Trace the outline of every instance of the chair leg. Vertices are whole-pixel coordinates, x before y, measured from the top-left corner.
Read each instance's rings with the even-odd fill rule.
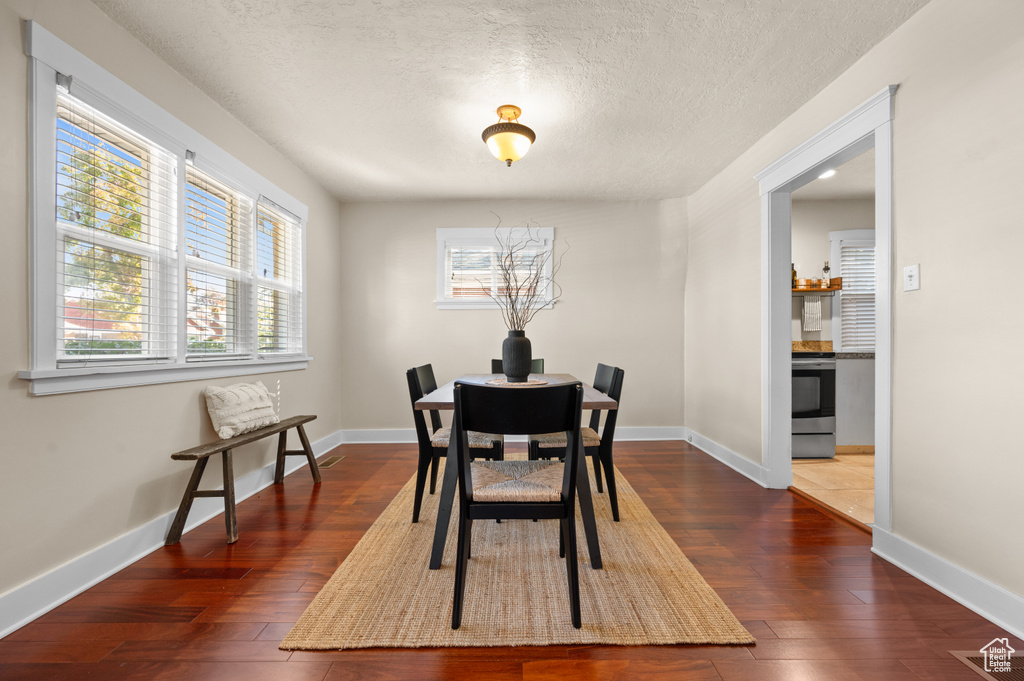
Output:
[[[617,495],[612,453],[610,448],[605,452],[600,453],[605,473],[612,512],[614,521],[619,523],[619,509],[617,501]]]
[[[457,552],[452,614],[452,630],[460,627],[466,575],[466,571],[468,567],[469,537],[466,529],[471,522],[465,513],[460,513],[457,543]]]
[[[441,450],[432,447],[431,475],[430,480],[430,486],[429,490],[432,495],[435,493],[437,476],[441,454]]]
[[[429,457],[432,455],[429,452],[425,453],[421,451],[419,457],[416,476],[413,516],[412,522],[417,523],[419,518],[426,479],[430,463]]]
[[[561,520],[566,538],[566,563],[571,615],[573,628],[581,629],[581,612],[578,575],[578,564],[575,527],[575,513],[570,511],[570,517]]]
[[[564,523],[560,522],[559,527],[559,557],[564,559],[565,555],[565,540]]]
[[[601,474],[601,461],[598,452],[593,452],[593,455],[589,457],[593,460],[593,465],[597,491],[599,493],[603,493],[602,479]]]

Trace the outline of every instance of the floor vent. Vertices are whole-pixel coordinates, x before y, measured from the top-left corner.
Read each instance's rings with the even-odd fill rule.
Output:
[[[948,651],[954,656],[982,677],[991,681],[1024,681],[1024,657],[1011,657],[1009,661],[1011,666],[1009,671],[1001,671],[985,672],[985,658],[979,651]]]
[[[332,456],[318,462],[318,467],[322,469],[330,468],[332,467],[344,458],[344,456]]]

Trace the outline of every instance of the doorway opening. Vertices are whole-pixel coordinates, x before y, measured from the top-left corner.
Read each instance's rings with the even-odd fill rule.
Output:
[[[792,450],[793,482],[791,490],[868,531],[874,520],[874,438],[875,268],[875,153],[873,148],[791,192],[791,257],[794,278],[791,315],[793,351],[793,439]]]
[[[875,303],[874,419],[874,526],[887,531],[891,530],[891,425],[892,137],[893,98],[898,86],[891,85],[757,174],[762,201],[762,462],[768,487],[787,488],[793,484],[793,409],[792,240],[793,193],[819,177],[826,170],[836,168],[868,151],[874,149]]]

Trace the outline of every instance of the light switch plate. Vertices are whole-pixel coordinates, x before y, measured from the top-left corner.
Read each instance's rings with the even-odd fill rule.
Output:
[[[919,264],[904,266],[904,291],[915,291],[920,289],[920,267]]]

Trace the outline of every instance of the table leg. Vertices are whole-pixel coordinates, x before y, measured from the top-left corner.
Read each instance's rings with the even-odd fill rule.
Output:
[[[600,550],[596,523],[590,486],[590,482],[584,447],[580,441],[579,450],[576,458],[578,467],[577,482],[577,492],[592,569],[599,569],[603,567]]]
[[[456,438],[453,430],[446,457],[446,464],[439,498],[439,502],[429,569],[433,570],[440,569],[442,563],[451,513],[453,508],[458,477],[456,458]]]

